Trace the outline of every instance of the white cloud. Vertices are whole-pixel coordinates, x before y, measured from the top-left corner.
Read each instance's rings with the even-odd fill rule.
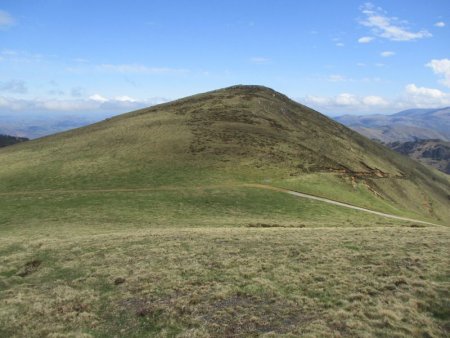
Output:
[[[357,104],[358,104],[358,99],[355,95],[347,93],[342,93],[335,97],[335,104],[339,106],[351,106]]]
[[[0,112],[2,108],[4,108],[6,112],[14,111],[18,111],[23,109],[26,107],[26,103],[24,100],[14,99],[8,97],[4,97],[0,96]]]
[[[345,45],[345,44],[341,42],[337,42],[335,45],[338,47],[344,47]]]
[[[94,94],[94,95],[89,96],[89,100],[90,100],[102,103],[109,101],[108,99],[98,94]]]
[[[375,95],[361,96],[350,93],[344,93],[330,97],[309,95],[299,100],[301,102],[321,112],[328,113],[332,115],[350,113],[394,113],[405,109],[416,108],[436,108],[450,106],[450,94],[433,88],[419,87],[414,84],[408,84],[404,89],[404,91],[395,97],[390,99]]]
[[[409,30],[407,22],[394,17],[388,17],[383,9],[377,7],[370,3],[366,3],[361,8],[362,13],[367,17],[359,22],[363,25],[370,28],[373,34],[379,37],[394,41],[408,41],[431,37],[433,35],[426,30],[421,30],[416,32]]]
[[[113,99],[120,102],[137,102],[136,100],[130,97],[125,95],[126,96],[118,96]]]
[[[270,62],[270,59],[265,57],[263,57],[257,56],[259,57],[254,57],[250,58],[250,62],[254,64],[266,64]]]
[[[437,98],[442,98],[446,96],[447,95],[443,92],[437,89],[428,88],[424,87],[418,87],[414,84],[408,84],[406,87],[406,92],[414,96],[425,96],[427,97],[436,99]]]
[[[0,96],[0,113],[5,113],[10,114],[14,112],[19,114],[24,113],[88,113],[106,113],[110,114],[126,112],[170,101],[168,99],[157,97],[141,100],[135,100],[128,96],[119,96],[111,99],[95,94],[85,99],[46,99],[42,98],[25,100],[4,96]]]
[[[314,96],[307,96],[300,100],[306,104],[316,108],[320,111],[337,112],[349,111],[358,112],[368,111],[370,110],[384,108],[388,106],[389,102],[382,97],[370,95],[371,96],[360,96],[349,93],[342,93],[334,97]]]
[[[443,79],[439,81],[444,85],[448,87],[450,87],[450,59],[434,59],[427,63],[426,66],[431,68],[435,74],[436,74],[443,77]]]
[[[381,107],[387,106],[389,104],[388,101],[381,97],[377,96],[367,96],[363,98],[362,101],[363,104],[368,106]]]
[[[362,37],[358,39],[358,43],[370,43],[373,39],[374,41],[374,37],[367,36],[363,36],[365,37]]]
[[[32,105],[36,109],[40,110],[64,112],[68,112],[88,110],[95,108],[95,106],[92,102],[81,100],[39,100],[35,102],[26,102]]]
[[[11,26],[15,24],[15,20],[8,12],[1,10],[0,11],[0,28],[4,27],[8,27]]]
[[[441,28],[446,26],[445,22],[439,21],[441,22],[436,22],[434,25],[434,26],[439,27]]]
[[[379,54],[383,57],[390,57],[395,55],[396,53],[392,51],[384,51]]]
[[[414,84],[408,84],[405,88],[405,95],[406,93],[405,101],[411,106],[422,108],[426,108],[441,107],[450,105],[450,93],[446,93],[437,89],[423,87],[419,87]]]
[[[342,75],[337,74],[333,74],[329,76],[327,80],[331,82],[343,82],[349,79],[347,79],[347,78]]]

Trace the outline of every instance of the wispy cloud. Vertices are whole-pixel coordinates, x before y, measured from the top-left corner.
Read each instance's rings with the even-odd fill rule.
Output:
[[[330,82],[343,82],[348,80],[345,76],[338,74],[333,74],[329,75],[327,80]]]
[[[254,57],[251,57],[249,61],[254,64],[266,64],[270,62],[271,60],[269,58],[258,56]]]
[[[4,82],[0,82],[0,90],[1,92],[5,92],[19,94],[23,94],[27,92],[28,90],[26,85],[24,81],[20,80],[11,80]]]
[[[334,37],[332,40],[336,47],[344,47],[345,45],[342,41],[341,37]]]
[[[379,96],[372,95],[364,96],[360,96],[349,93],[342,93],[333,97],[317,96],[309,95],[300,100],[306,104],[323,111],[332,112],[341,112],[345,111],[356,112],[371,111],[375,109],[385,109],[390,104],[387,100]]]
[[[363,36],[365,37],[362,37],[358,39],[358,43],[370,43],[373,39],[374,41],[374,37],[367,36]]]
[[[8,12],[1,10],[0,11],[0,28],[6,28],[12,26],[16,23],[16,21]]]
[[[383,57],[390,57],[395,55],[396,53],[392,51],[384,51],[379,54]]]
[[[426,66],[432,69],[434,73],[444,78],[439,81],[445,86],[450,87],[450,59],[434,59],[432,60],[426,64]]]
[[[440,27],[441,28],[446,26],[445,22],[441,21],[437,22],[433,25],[436,27]]]
[[[41,62],[45,59],[44,55],[35,53],[31,53],[23,51],[8,49],[2,49],[0,52],[0,58],[4,61],[12,62],[17,63],[26,63]]]
[[[408,26],[408,22],[395,17],[389,17],[385,11],[381,8],[377,7],[370,3],[366,3],[361,8],[362,13],[365,15],[365,18],[359,22],[364,26],[369,27],[374,35],[383,38],[393,41],[408,41],[431,37],[433,35],[426,30],[415,31],[411,31]]]
[[[75,87],[70,90],[70,95],[73,97],[82,97],[84,92],[84,88],[80,87]]]

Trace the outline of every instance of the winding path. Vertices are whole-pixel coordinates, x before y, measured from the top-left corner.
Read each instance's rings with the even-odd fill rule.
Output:
[[[380,212],[360,207],[345,203],[336,201],[329,199],[316,196],[299,192],[281,188],[276,188],[271,186],[261,185],[256,184],[254,185],[245,185],[252,187],[257,187],[274,190],[287,193],[298,197],[310,199],[319,201],[339,206],[370,213],[389,218],[401,220],[414,222],[424,224],[439,226],[438,224],[409,218],[394,215]]]

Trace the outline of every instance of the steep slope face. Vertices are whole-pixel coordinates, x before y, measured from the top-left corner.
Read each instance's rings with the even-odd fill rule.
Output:
[[[405,143],[397,142],[385,144],[390,148],[397,152],[410,157],[421,162],[434,167],[439,170],[444,172],[450,175],[450,143],[435,139],[429,140],[420,140],[409,142],[403,142]]]
[[[369,138],[373,139],[377,139],[383,142],[402,142],[413,141],[417,139],[438,139],[450,141],[450,107],[438,109],[412,109],[389,115],[382,115],[378,114],[365,116],[356,116],[348,115],[336,117],[337,121],[355,130]]]
[[[184,186],[219,184],[226,182],[267,182],[290,188],[307,188],[311,193],[381,209],[410,212],[436,219],[450,219],[448,208],[449,182],[446,178],[369,140],[309,108],[303,106],[268,88],[256,86],[236,86],[198,95],[122,115],[90,126],[32,141],[22,145],[0,151],[0,192],[47,189],[97,189],[154,187],[175,185]],[[305,176],[309,181],[306,187]]]

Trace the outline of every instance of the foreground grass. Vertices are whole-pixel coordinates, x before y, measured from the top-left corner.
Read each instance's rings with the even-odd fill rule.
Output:
[[[449,296],[450,282],[450,230],[445,227],[412,228],[408,227],[352,228],[236,228],[219,228],[128,229],[86,235],[83,230],[65,228],[65,233],[23,235],[5,231],[0,240],[0,336],[56,336],[60,335],[109,337],[170,336],[253,336],[264,335],[325,336],[446,337],[450,330]]]

